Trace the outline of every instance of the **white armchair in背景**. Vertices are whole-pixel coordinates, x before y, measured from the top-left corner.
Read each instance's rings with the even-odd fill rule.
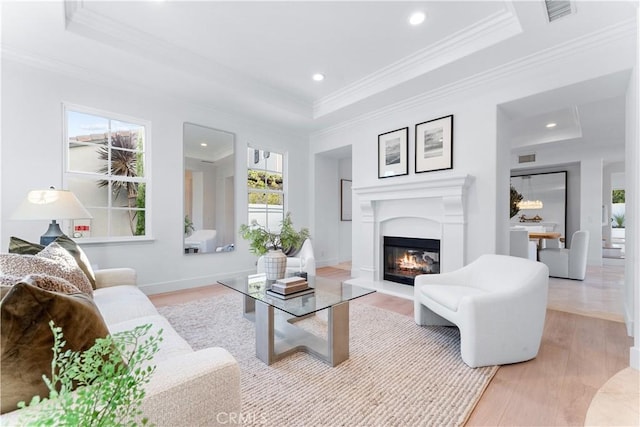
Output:
[[[566,278],[578,280],[584,280],[586,273],[586,269],[588,253],[589,233],[586,229],[575,232],[572,237],[569,249],[561,248],[547,248],[539,251],[539,257],[540,261],[548,266],[550,276],[555,277]]]

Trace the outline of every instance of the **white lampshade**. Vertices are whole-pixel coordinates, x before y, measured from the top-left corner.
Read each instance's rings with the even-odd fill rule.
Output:
[[[63,234],[56,220],[67,219],[91,219],[92,215],[88,212],[77,198],[72,192],[65,190],[57,190],[52,188],[45,190],[34,190],[29,192],[26,199],[21,203],[11,217],[11,219],[18,220],[51,220],[48,230],[40,237],[40,244],[47,245]]]
[[[45,220],[76,219],[93,218],[91,215],[72,192],[65,190],[48,189],[46,190],[34,190],[29,192],[26,199],[20,204],[11,217],[11,219],[20,220]]]

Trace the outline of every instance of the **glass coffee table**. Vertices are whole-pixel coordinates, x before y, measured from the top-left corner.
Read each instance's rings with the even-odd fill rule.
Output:
[[[285,300],[267,295],[266,291],[273,282],[266,279],[264,274],[251,275],[219,280],[218,283],[244,294],[243,315],[255,323],[256,343],[256,355],[260,360],[269,365],[286,356],[298,351],[306,352],[322,360],[332,366],[336,366],[349,358],[349,301],[376,292],[371,290],[329,279],[314,277],[308,277],[309,285],[316,290],[312,293]],[[296,326],[296,322],[321,310],[328,310],[328,323],[327,338],[320,337]]]

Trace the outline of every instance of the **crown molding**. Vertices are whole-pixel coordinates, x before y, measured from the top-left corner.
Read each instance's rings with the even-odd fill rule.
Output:
[[[66,30],[92,39],[145,59],[185,72],[196,75],[200,78],[222,87],[235,87],[242,88],[245,94],[249,93],[265,102],[283,110],[308,118],[312,118],[312,107],[310,101],[302,99],[280,88],[270,86],[190,50],[176,45],[168,41],[107,17],[88,8],[86,0],[65,0],[65,26]],[[170,63],[166,58],[171,58]]]
[[[313,115],[314,119],[321,117],[414,78],[474,53],[480,50],[517,35],[523,31],[511,2],[506,2],[506,9],[496,12],[448,37],[420,50],[349,85],[340,90],[315,101],[313,105]]]
[[[482,72],[437,88],[355,117],[351,119],[312,133],[311,137],[318,137],[335,133],[358,125],[365,122],[383,118],[389,115],[409,110],[419,106],[461,93],[522,72],[537,67],[562,59],[581,54],[591,49],[610,44],[622,39],[635,37],[637,29],[635,19],[628,19],[599,30],[517,59]]]

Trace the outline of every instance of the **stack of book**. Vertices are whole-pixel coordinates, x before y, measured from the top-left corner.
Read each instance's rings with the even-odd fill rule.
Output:
[[[271,285],[271,289],[266,291],[267,294],[281,299],[287,299],[313,293],[314,289],[309,286],[307,280],[302,277],[293,276],[291,277],[276,280],[276,282]]]

